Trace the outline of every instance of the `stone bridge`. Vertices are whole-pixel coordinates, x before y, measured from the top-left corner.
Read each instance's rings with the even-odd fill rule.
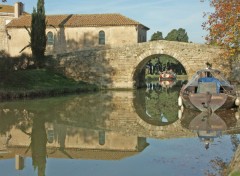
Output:
[[[228,63],[221,59],[221,49],[219,48],[207,45],[181,42],[167,41],[161,40],[163,41],[155,41],[142,43],[116,48],[97,48],[73,52],[54,56],[57,61],[57,66],[63,69],[66,76],[73,78],[78,81],[84,81],[97,84],[104,88],[116,89],[119,88],[137,88],[145,85],[145,64],[152,58],[159,55],[167,55],[171,56],[180,62],[183,66],[189,78],[192,76],[195,71],[205,67],[206,62],[212,63],[214,68],[223,70],[228,77],[230,71]]]

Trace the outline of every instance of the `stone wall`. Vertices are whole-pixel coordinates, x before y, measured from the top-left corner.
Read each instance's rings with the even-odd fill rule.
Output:
[[[4,51],[8,52],[8,41],[7,34],[5,26],[7,22],[13,19],[13,17],[9,16],[0,16],[0,50],[6,50]]]
[[[73,52],[85,49],[103,47],[116,47],[123,46],[127,44],[135,44],[142,41],[139,36],[142,38],[146,39],[146,30],[142,30],[139,34],[135,26],[102,26],[100,27],[76,27],[58,28],[48,27],[46,30],[46,34],[50,31],[53,35],[53,42],[48,44],[47,42],[46,51],[46,55],[59,54]],[[28,45],[30,40],[29,34],[25,28],[10,28],[9,26],[8,30],[10,37],[11,35],[11,40],[8,40],[8,44],[5,46],[8,46],[9,50],[7,50],[11,56],[15,56],[20,55],[19,51],[21,51],[24,47]],[[105,45],[99,45],[99,32],[104,30],[105,34]],[[29,49],[23,51],[27,54],[31,54],[31,50]]]
[[[78,81],[84,81],[97,84],[104,88],[116,89],[121,88],[129,88],[131,89],[145,85],[145,78],[144,71],[146,63],[150,60],[152,56],[164,54],[174,57],[177,60],[183,65],[189,78],[198,70],[206,67],[206,62],[212,63],[213,67],[222,71],[228,78],[230,74],[230,64],[227,62],[221,59],[221,54],[222,50],[216,47],[205,45],[189,43],[165,41],[155,41],[153,42],[148,42],[131,45],[127,45],[123,47],[117,47],[109,49],[99,48],[92,49],[63,54],[54,56],[56,62],[56,66],[64,69],[65,75]]]

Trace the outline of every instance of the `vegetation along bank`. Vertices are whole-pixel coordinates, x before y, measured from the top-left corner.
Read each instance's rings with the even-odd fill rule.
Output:
[[[0,54],[0,101],[8,100],[28,98],[56,96],[72,93],[77,93],[97,91],[99,88],[95,85],[83,82],[77,82],[73,80],[68,78],[51,68],[45,67],[37,69],[32,67],[25,63],[26,61],[26,57],[14,58],[11,59],[6,57],[2,54]]]

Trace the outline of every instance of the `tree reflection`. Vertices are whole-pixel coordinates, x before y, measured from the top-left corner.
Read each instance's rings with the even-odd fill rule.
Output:
[[[174,88],[174,87],[170,88],[162,87],[159,83],[151,84],[152,85],[148,85],[147,89],[143,89],[136,91],[136,97],[135,95],[134,105],[137,112],[140,118],[141,118],[148,123],[153,125],[160,126],[167,125],[172,123],[176,121],[178,118],[177,119],[178,106],[176,102],[177,101],[179,88],[178,87]]]
[[[31,145],[30,143],[32,154],[32,163],[34,167],[34,168],[38,170],[38,176],[45,176],[46,162],[47,151],[46,148],[47,140],[47,136],[45,128],[45,121],[43,118],[37,117],[39,118],[33,118],[33,123],[31,137]]]
[[[45,176],[46,163],[47,149],[46,147],[47,143],[47,136],[45,126],[46,119],[39,117],[33,117],[31,118],[24,118],[24,122],[23,120],[20,124],[18,124],[17,128],[19,128],[24,134],[28,135],[31,139],[30,145],[25,152],[26,154],[31,148],[32,158],[32,164],[34,168],[34,170],[37,170],[38,172],[38,176]],[[31,128],[31,132],[28,132],[29,128]],[[28,112],[25,113],[28,114]]]

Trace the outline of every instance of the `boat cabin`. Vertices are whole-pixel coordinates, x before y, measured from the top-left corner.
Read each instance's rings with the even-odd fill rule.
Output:
[[[191,80],[187,83],[184,90],[193,93],[207,93],[205,92],[214,93],[223,93],[227,91],[231,91],[233,88],[229,82],[225,79],[219,70],[211,69],[204,69],[200,70],[194,74]]]

